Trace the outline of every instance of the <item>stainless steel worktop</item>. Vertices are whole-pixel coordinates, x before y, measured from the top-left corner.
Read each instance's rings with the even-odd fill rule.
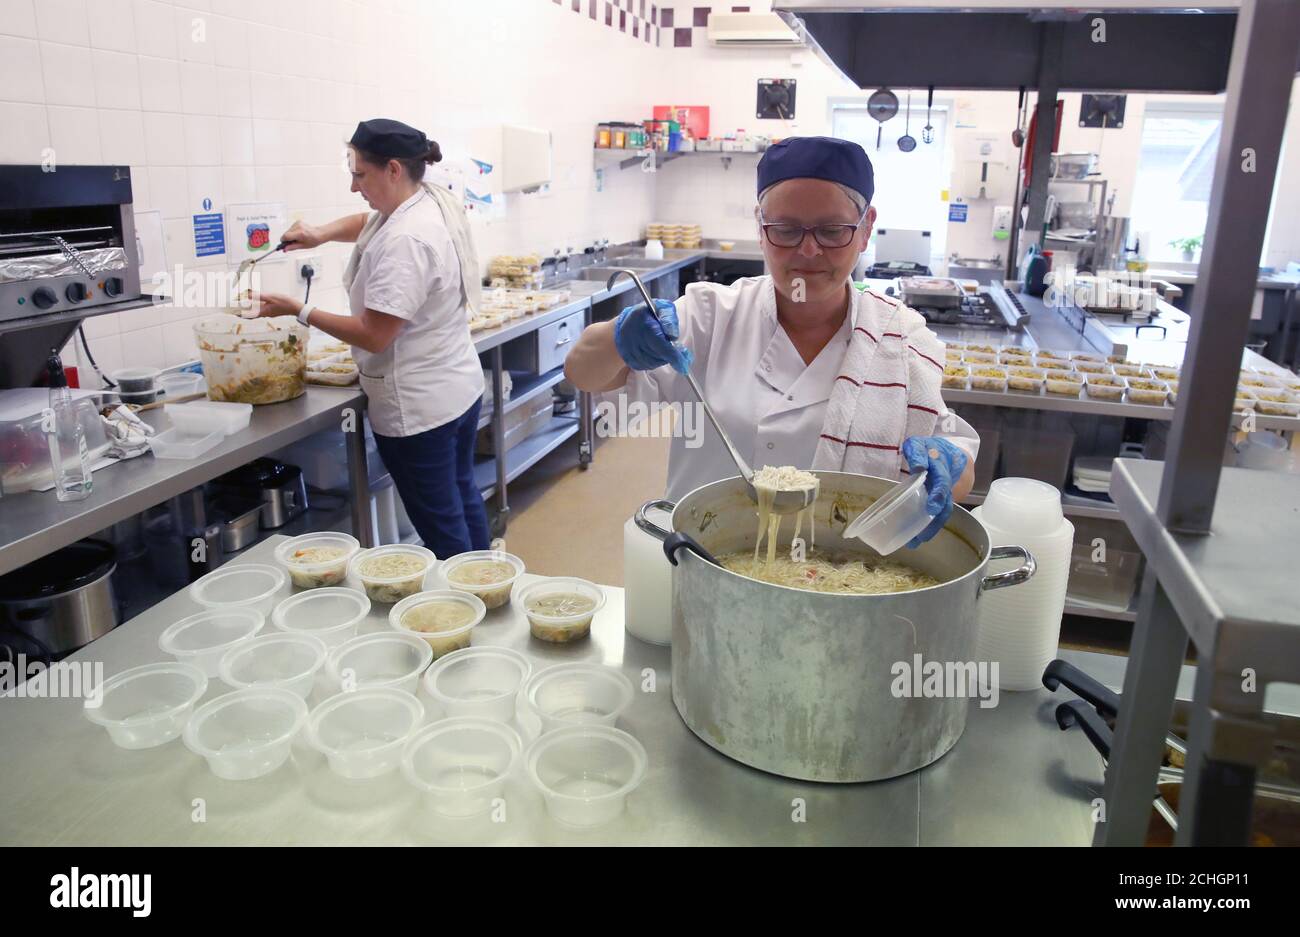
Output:
[[[822,785],[787,780],[741,766],[704,745],[685,728],[670,700],[670,651],[634,640],[623,629],[623,590],[607,586],[608,602],[594,622],[591,639],[571,648],[542,645],[529,637],[525,619],[511,605],[495,611],[474,631],[474,643],[515,647],[539,666],[579,659],[621,668],[641,691],[619,725],[641,740],[649,755],[649,772],[620,819],[587,834],[568,831],[549,820],[540,797],[518,776],[506,787],[507,822],[439,820],[398,774],[366,782],[347,782],[331,773],[320,754],[298,742],[290,762],[265,778],[247,782],[220,781],[178,740],[153,750],[127,751],[115,747],[102,729],[83,719],[80,700],[0,699],[0,782],[8,808],[0,814],[0,842],[7,844],[313,844],[471,842],[506,844],[1088,844],[1092,839],[1091,802],[1101,789],[1102,762],[1080,731],[1060,732],[1052,717],[1055,698],[1045,690],[1001,694],[999,705],[985,710],[972,703],[967,730],[958,746],[931,767],[899,778],[870,784]],[[165,659],[156,642],[163,627],[198,608],[180,592],[74,655],[72,661],[103,661],[105,676],[137,664]],[[1114,685],[1122,659],[1067,652],[1062,655]],[[268,562],[280,537],[271,537],[236,562]],[[384,630],[388,606],[376,606],[362,630]],[[193,822],[196,797],[205,805],[206,822]],[[803,799],[806,822],[795,822],[796,799]],[[226,692],[214,679],[207,698]]]
[[[340,428],[344,411],[350,408],[357,413],[358,422],[365,408],[365,395],[356,387],[309,386],[305,395],[294,400],[255,408],[248,427],[222,441],[219,445],[195,460],[157,459],[151,453],[95,471],[92,492],[84,501],[59,502],[52,491],[6,495],[0,505],[0,575],[191,489],[248,462],[326,428]],[[141,417],[160,430],[170,427],[165,408],[141,413]],[[369,503],[360,506],[369,517]]]

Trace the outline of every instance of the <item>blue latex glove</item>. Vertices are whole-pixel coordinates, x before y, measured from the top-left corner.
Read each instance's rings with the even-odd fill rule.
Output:
[[[689,369],[694,356],[689,349],[674,347],[673,342],[679,338],[679,326],[675,304],[667,300],[655,299],[659,319],[654,316],[644,302],[625,308],[616,319],[614,338],[617,351],[628,366],[635,370],[652,370],[668,364],[684,375]]]
[[[901,451],[912,473],[927,470],[925,485],[927,494],[926,512],[933,519],[924,530],[906,545],[910,548],[915,548],[931,539],[944,527],[952,512],[952,486],[963,475],[969,456],[960,448],[943,437],[925,437],[909,437],[902,444]]]

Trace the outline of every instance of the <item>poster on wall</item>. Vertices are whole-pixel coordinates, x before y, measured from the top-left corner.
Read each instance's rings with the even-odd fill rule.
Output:
[[[283,202],[261,202],[229,205],[226,210],[226,243],[228,256],[232,264],[264,256],[272,252],[289,226],[286,207]],[[276,262],[285,259],[282,254],[267,262]]]

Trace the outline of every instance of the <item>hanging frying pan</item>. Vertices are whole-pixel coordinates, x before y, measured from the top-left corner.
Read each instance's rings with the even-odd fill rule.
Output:
[[[873,93],[869,98],[867,104],[869,114],[881,124],[878,129],[877,150],[881,147],[884,122],[896,116],[899,104],[897,96],[887,89],[883,88]]]
[[[931,124],[931,113],[933,102],[934,86],[929,86],[928,90],[927,113],[927,121],[925,126],[922,131],[922,140],[927,144],[933,143],[934,137],[933,128]]]
[[[917,144],[915,139],[910,134],[910,89],[907,94],[907,107],[905,119],[905,132],[903,136],[898,139],[897,144],[900,151],[907,153],[911,152],[915,149]]]

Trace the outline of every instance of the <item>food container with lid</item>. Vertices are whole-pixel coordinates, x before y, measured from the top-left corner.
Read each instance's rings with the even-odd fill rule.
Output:
[[[529,779],[543,796],[549,815],[561,825],[582,829],[594,827],[618,818],[624,811],[627,796],[639,786],[645,776],[648,760],[644,747],[630,734],[609,726],[584,725],[562,728],[540,736],[524,754],[524,768]]]
[[[950,362],[945,366],[942,378],[942,388],[967,390],[969,382],[970,367],[964,364],[955,364]]]
[[[882,556],[892,554],[922,532],[932,521],[926,510],[926,491],[924,485],[928,472],[922,471],[904,481],[900,481],[847,524],[843,533],[844,538],[858,538]]]
[[[199,667],[183,662],[165,662],[144,665],[125,670],[104,681],[98,693],[86,699],[82,709],[88,720],[104,727],[115,744],[125,749],[144,749],[164,744],[179,736],[190,718],[196,703],[206,693],[208,678]]]
[[[1071,363],[1056,357],[1040,357],[1035,358],[1034,367],[1048,371],[1063,372],[1068,372],[1073,370]]]
[[[327,651],[325,644],[320,639],[307,634],[285,633],[269,633],[238,644],[225,652],[219,661],[219,674],[223,682],[236,690],[257,686],[273,686],[286,689],[305,699],[312,690],[316,674],[324,663]]]
[[[420,729],[407,742],[401,760],[403,774],[412,785],[427,793],[429,805],[439,814],[455,818],[475,816],[490,811],[494,799],[500,796],[506,781],[517,763],[522,747],[521,739],[514,730],[498,721],[463,717],[445,719]]]
[[[1124,378],[1115,375],[1093,374],[1087,374],[1084,378],[1088,396],[1093,398],[1105,400],[1122,400],[1125,391]]]
[[[291,316],[247,319],[235,315],[221,314],[204,318],[193,326],[208,387],[208,397],[213,400],[263,405],[293,399],[305,393],[306,354],[310,330]]]
[[[174,427],[149,437],[149,444],[155,458],[181,460],[194,460],[214,448],[222,442],[225,434],[219,429],[191,433],[181,429]]]
[[[400,601],[389,611],[389,625],[397,632],[413,635],[427,642],[435,658],[470,646],[473,629],[482,621],[486,613],[484,603],[475,595],[454,590],[432,590],[413,595]],[[445,621],[436,621],[438,612],[447,617]]]
[[[325,755],[332,771],[346,778],[355,779],[373,778],[389,773],[399,766],[404,745],[424,720],[424,707],[413,694],[387,687],[371,687],[337,694],[314,708],[307,721],[307,738],[310,744]]]
[[[1074,371],[1081,373],[1112,374],[1112,366],[1104,362],[1100,362],[1083,359],[1077,359],[1072,361]]]
[[[1104,363],[1104,357],[1098,354],[1087,352],[1073,352],[1069,354],[1070,361],[1087,361],[1091,362]]]
[[[532,673],[531,663],[519,652],[504,647],[482,646],[455,651],[443,657],[425,671],[422,684],[430,697],[436,701],[445,715],[452,717],[470,717],[509,723],[515,716],[517,697],[522,686]]]
[[[1172,368],[1157,366],[1150,366],[1151,372],[1154,378],[1165,381],[1177,381],[1180,377],[1180,370],[1176,368]]]
[[[1253,410],[1255,405],[1255,394],[1251,389],[1239,387],[1236,393],[1234,401],[1234,411],[1243,412],[1247,410]]]
[[[264,614],[270,613],[286,584],[287,578],[284,572],[275,566],[239,563],[225,566],[203,576],[189,587],[189,595],[197,603],[210,608],[245,607],[254,609]]]
[[[116,384],[119,392],[126,395],[156,394],[161,373],[161,369],[149,367],[136,367],[115,370],[107,376]]]
[[[422,590],[427,573],[438,560],[433,552],[419,545],[392,544],[361,551],[352,558],[351,572],[361,581],[367,596],[374,602],[393,604]]]
[[[534,638],[553,643],[565,643],[589,636],[592,619],[606,602],[604,590],[594,583],[576,577],[550,577],[532,583],[521,590],[517,599],[529,622],[530,632]]]
[[[1239,379],[1239,385],[1253,389],[1260,388],[1276,388],[1281,386],[1279,379],[1270,375],[1260,372],[1250,372],[1248,373],[1242,373]]]
[[[1008,366],[1008,386],[1010,390],[1037,393],[1043,388],[1046,374],[1053,372],[1039,368]]]
[[[1295,416],[1300,415],[1300,396],[1280,388],[1270,388],[1258,387],[1253,389],[1255,398],[1254,407],[1259,413],[1277,416]]]
[[[1112,373],[1120,377],[1149,378],[1152,376],[1150,370],[1143,366],[1132,364],[1114,364],[1112,367]]]
[[[163,413],[170,419],[173,428],[190,435],[205,435],[219,429],[225,437],[240,431],[249,425],[253,408],[251,404],[225,403],[206,400],[196,400],[183,403],[167,404]]]
[[[983,391],[1003,391],[1007,390],[1006,370],[1005,366],[980,364],[972,366],[970,378],[972,389]]]
[[[208,609],[177,621],[164,630],[157,641],[160,649],[180,661],[194,665],[208,677],[218,676],[220,660],[227,651],[253,639],[263,627],[265,619],[260,611],[254,608],[233,606]]]
[[[962,356],[963,362],[970,365],[985,364],[997,364],[999,355],[979,352],[974,352],[967,350]]]
[[[277,546],[275,553],[276,560],[287,572],[293,585],[300,589],[310,589],[343,584],[346,579],[348,567],[352,557],[360,548],[359,542],[348,534],[333,532],[320,532],[295,537]]]
[[[369,613],[371,604],[367,596],[357,590],[343,587],[323,587],[298,594],[285,599],[275,606],[272,616],[273,626],[282,632],[311,635],[321,640],[328,647],[334,647],[355,636],[359,626]]]
[[[206,759],[211,770],[218,777],[229,780],[249,780],[269,774],[288,760],[294,738],[307,720],[307,706],[301,696],[284,688],[272,686],[257,686],[232,692],[214,699],[198,709],[185,727],[182,740],[190,750]]]
[[[175,372],[161,375],[157,382],[159,389],[167,400],[190,396],[207,392],[204,375],[188,372]]]
[[[333,683],[343,691],[375,687],[393,688],[413,694],[417,692],[420,675],[425,672],[434,656],[428,642],[408,633],[378,632],[356,636],[335,647],[326,660],[326,672]]]
[[[597,724],[612,726],[631,703],[635,695],[631,681],[618,670],[597,664],[572,663],[555,665],[533,674],[525,683],[521,694],[525,705],[541,719],[543,733],[565,726]]]
[[[1165,404],[1168,394],[1168,386],[1165,382],[1148,378],[1130,377],[1126,379],[1128,399],[1131,403],[1137,404],[1159,406]]]
[[[466,552],[447,559],[442,565],[440,572],[450,588],[472,594],[478,597],[488,609],[500,607],[509,601],[513,585],[518,578],[525,570],[525,565],[519,557],[502,551],[487,550]],[[504,578],[484,581],[486,577],[478,575],[488,568],[485,564],[504,564],[509,567],[509,574]]]
[[[1072,372],[1047,371],[1046,376],[1046,389],[1048,393],[1063,396],[1073,396],[1077,397],[1084,387],[1083,376]]]

